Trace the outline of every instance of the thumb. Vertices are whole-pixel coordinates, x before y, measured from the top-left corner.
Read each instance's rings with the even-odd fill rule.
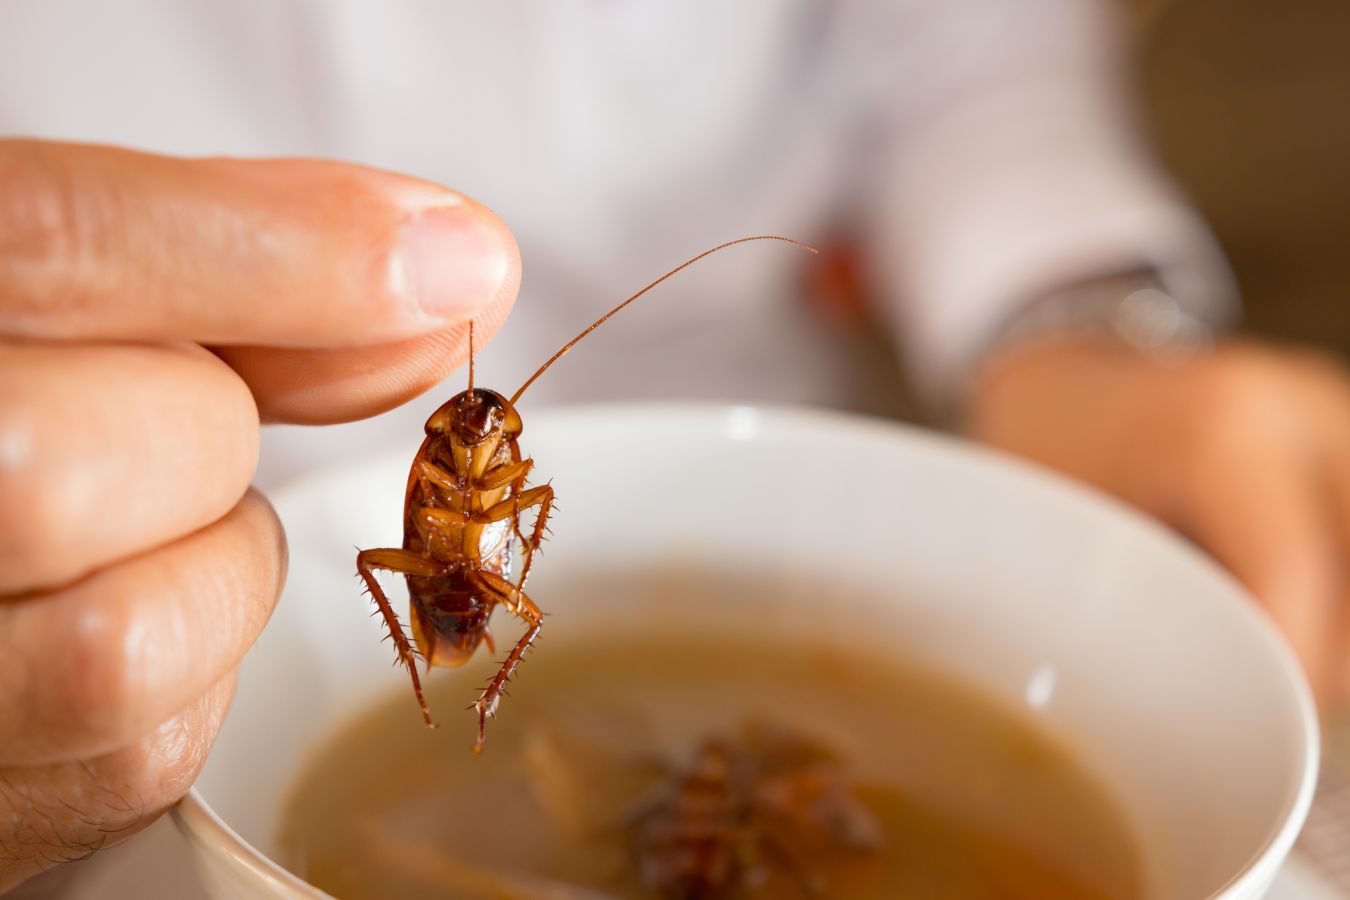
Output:
[[[11,140],[0,142],[0,335],[57,339],[188,340],[209,344],[299,347],[336,347],[404,340],[460,324],[492,305],[509,306],[519,280],[518,253],[510,232],[491,211],[458,193],[428,182],[358,166],[315,160],[182,159],[98,146]]]

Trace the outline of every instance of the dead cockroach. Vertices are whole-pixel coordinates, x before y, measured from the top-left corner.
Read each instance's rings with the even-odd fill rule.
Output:
[[[425,424],[426,436],[413,461],[406,488],[403,548],[358,551],[357,569],[388,626],[400,663],[407,667],[426,725],[433,727],[415,663],[419,654],[427,666],[457,667],[467,661],[481,642],[494,651],[488,618],[499,604],[528,626],[472,707],[479,713],[479,725],[475,751],[482,752],[487,718],[494,716],[503,690],[542,627],[542,611],[523,591],[533,559],[543,539],[555,494],[549,485],[526,487],[534,460],[523,457],[518,442],[523,426],[515,404],[533,382],[584,337],[630,303],[675,274],[712,253],[737,244],[761,240],[785,241],[815,253],[814,249],[789,238],[764,235],[729,241],[695,256],[635,293],[569,341],[532,374],[509,399],[494,391],[473,386],[473,327],[471,321],[468,388],[437,409]],[[374,575],[375,569],[405,574],[410,597],[412,642]],[[527,535],[521,528],[521,513],[533,509],[535,517]],[[518,577],[511,579],[517,542],[523,555]]]
[[[638,804],[628,818],[628,846],[645,887],[664,898],[783,897],[790,893],[812,897],[828,895],[824,873],[815,868],[833,860],[855,867],[874,855],[884,844],[882,826],[847,778],[842,762],[826,747],[783,728],[753,722],[741,727],[740,733],[705,741],[687,770],[674,769]]]

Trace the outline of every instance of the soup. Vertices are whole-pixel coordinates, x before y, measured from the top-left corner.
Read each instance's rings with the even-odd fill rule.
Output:
[[[630,640],[577,637],[548,642],[528,660],[490,730],[484,755],[470,753],[475,718],[464,710],[494,667],[486,652],[464,669],[431,678],[428,698],[441,728],[428,732],[408,691],[365,713],[325,743],[305,769],[284,811],[280,860],[315,885],[342,899],[405,896],[488,898],[711,897],[970,898],[1131,898],[1140,896],[1140,862],[1128,828],[1098,784],[1054,740],[1026,718],[943,678],[825,646],[735,640],[714,635],[656,637],[649,628]],[[680,865],[709,867],[691,882]]]

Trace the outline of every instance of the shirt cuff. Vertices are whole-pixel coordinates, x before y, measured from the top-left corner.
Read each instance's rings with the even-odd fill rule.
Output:
[[[886,308],[921,398],[941,410],[956,400],[974,356],[1021,303],[1074,282],[1146,266],[1156,270],[1167,291],[1192,315],[1218,326],[1236,318],[1238,308],[1232,275],[1207,226],[1183,203],[1130,133],[1109,80],[1042,76],[1011,82],[953,103],[922,128],[912,129],[879,179],[873,235],[883,289],[891,299]]]

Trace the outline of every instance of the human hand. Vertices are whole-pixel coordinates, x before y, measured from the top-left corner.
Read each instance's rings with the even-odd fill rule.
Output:
[[[990,364],[970,395],[968,431],[980,440],[1048,464],[1109,491],[1165,521],[1201,545],[1239,577],[1272,614],[1303,663],[1318,696],[1325,702],[1350,699],[1350,400],[1350,372],[1341,364],[1316,354],[1236,341],[1172,365],[1162,365],[1122,346],[1086,339],[1066,339],[1053,343],[1012,348]]]
[[[498,218],[475,202],[426,182],[360,167],[308,160],[171,159],[108,148],[0,140],[0,892],[55,864],[80,857],[147,824],[188,789],[206,755],[231,697],[235,667],[268,618],[285,576],[286,543],[268,503],[248,486],[257,459],[259,420],[322,423],[363,417],[396,405],[439,382],[466,357],[468,317],[483,341],[506,319],[519,283],[519,259],[513,238]]]

